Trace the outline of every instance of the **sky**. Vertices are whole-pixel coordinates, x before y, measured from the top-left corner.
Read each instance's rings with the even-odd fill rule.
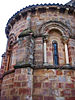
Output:
[[[2,57],[1,58],[2,55],[6,50],[7,39],[5,33],[5,28],[7,23],[10,17],[11,18],[13,15],[14,14],[21,9],[26,7],[26,6],[34,4],[39,4],[43,3],[41,4],[48,3],[52,3],[50,4],[54,3],[65,4],[70,1],[68,0],[1,0],[0,5],[0,65],[1,67],[1,63]]]

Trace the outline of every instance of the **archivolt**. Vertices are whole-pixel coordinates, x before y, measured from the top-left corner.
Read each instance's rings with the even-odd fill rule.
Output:
[[[55,29],[59,30],[61,33],[63,37],[65,35],[70,36],[72,32],[71,30],[67,25],[60,21],[56,21],[52,20],[54,21],[49,21],[41,25],[39,29],[39,33],[42,34],[47,34],[50,30]]]
[[[14,44],[13,43],[16,41],[16,37],[14,33],[11,33],[9,36],[9,44],[10,46]]]

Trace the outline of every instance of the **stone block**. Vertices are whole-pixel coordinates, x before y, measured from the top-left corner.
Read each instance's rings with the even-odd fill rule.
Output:
[[[56,97],[56,100],[65,100],[65,97]]]
[[[71,90],[71,95],[74,96],[75,96],[75,88]]]
[[[44,96],[44,100],[55,100],[54,97],[48,96]]]
[[[13,96],[13,100],[20,100],[20,96]]]
[[[22,83],[22,87],[26,87],[27,86],[27,82],[22,82],[21,85]]]
[[[62,75],[62,73],[63,75],[62,70],[56,70],[56,75]]]
[[[43,84],[43,88],[51,88],[52,87],[52,83],[50,82],[46,82],[44,83]]]
[[[74,88],[74,84],[72,83],[66,83],[65,86],[67,88]]]
[[[15,93],[15,89],[13,87],[10,91],[10,95],[14,95]]]
[[[67,71],[64,71],[64,75],[69,76],[73,76],[74,75],[74,71],[68,70],[70,71],[65,70]]]
[[[64,96],[70,96],[71,94],[71,89],[65,89],[61,91],[61,95]]]
[[[64,100],[75,100],[75,97],[66,97],[66,99]]]
[[[13,84],[10,84],[9,87],[9,89],[14,87]]]
[[[31,89],[29,88],[19,88],[19,95],[31,95]]]
[[[71,81],[74,82],[75,82],[75,77],[71,77]]]
[[[47,95],[45,96],[49,95],[49,89],[42,89],[42,95],[44,96]]]
[[[18,76],[18,81],[24,81],[25,80],[26,81],[27,80],[27,76],[26,75],[22,75],[22,74]]]
[[[14,87],[21,87],[21,82],[14,82]]]
[[[21,73],[21,69],[16,69],[15,72],[15,74],[20,74]]]
[[[59,82],[66,82],[66,76],[59,76],[58,79]]]
[[[35,95],[34,97],[33,95],[33,100],[43,100],[43,96],[38,95],[40,96]]]
[[[34,88],[33,90],[33,94],[36,95],[43,95],[43,90],[39,88]]]
[[[58,88],[65,88],[65,83],[57,83],[56,86]]]
[[[41,88],[41,82],[37,83],[34,83],[34,88]]]

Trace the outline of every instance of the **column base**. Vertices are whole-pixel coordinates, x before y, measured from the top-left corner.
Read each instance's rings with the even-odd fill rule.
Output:
[[[49,65],[48,62],[43,62],[45,63],[42,65],[47,66]]]
[[[70,68],[73,67],[69,64],[67,64],[63,66]]]

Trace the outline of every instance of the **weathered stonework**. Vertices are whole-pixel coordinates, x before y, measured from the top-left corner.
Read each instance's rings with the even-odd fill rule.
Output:
[[[0,100],[75,100],[75,10],[74,6],[62,5],[58,5],[52,4],[54,5],[48,4],[41,5],[43,4],[39,5],[35,5],[27,7],[23,9],[14,15],[8,22],[5,31],[8,39],[6,52],[2,55],[2,63],[0,71]],[[54,62],[54,50],[53,43],[57,42],[58,50],[58,64],[57,66]]]

